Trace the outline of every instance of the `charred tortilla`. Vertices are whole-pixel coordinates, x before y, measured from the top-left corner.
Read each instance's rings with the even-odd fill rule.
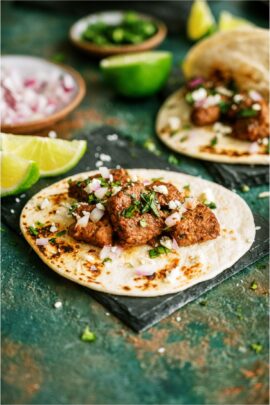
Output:
[[[23,235],[42,260],[52,269],[62,276],[87,287],[95,290],[113,294],[141,297],[150,297],[173,293],[183,290],[195,284],[214,277],[235,263],[244,253],[250,249],[255,237],[255,228],[252,214],[246,203],[234,193],[212,182],[179,173],[156,170],[133,169],[128,171],[131,177],[135,176],[142,181],[161,178],[163,182],[172,183],[180,192],[189,186],[190,192],[195,198],[206,192],[211,195],[214,202],[213,211],[218,220],[220,227],[220,235],[213,240],[182,247],[175,246],[159,255],[150,255],[149,251],[154,248],[150,244],[134,247],[107,246],[100,248],[74,239],[67,231],[74,220],[69,214],[74,199],[68,196],[69,179],[81,181],[98,172],[92,172],[82,173],[63,180],[44,189],[29,200],[22,212],[20,224]],[[187,217],[183,227],[189,227],[189,221],[193,219]],[[37,244],[37,240],[47,240],[45,244]]]

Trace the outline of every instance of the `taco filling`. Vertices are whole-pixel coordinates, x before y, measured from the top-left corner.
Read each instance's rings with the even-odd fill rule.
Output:
[[[240,91],[233,80],[214,76],[208,80],[198,77],[191,80],[186,84],[185,100],[191,108],[190,117],[191,122],[196,126],[201,127],[209,125],[217,125],[220,123],[226,126],[226,135],[242,140],[261,143],[264,138],[269,137],[269,108],[267,102],[259,92],[254,90],[244,91]]]
[[[100,173],[80,181],[70,180],[69,185],[68,195],[74,199],[69,212],[75,220],[69,227],[69,235],[78,241],[82,241],[98,247],[103,247],[107,245],[120,245],[124,247],[131,247],[149,244],[157,247],[162,245],[164,249],[171,249],[173,242],[179,246],[187,246],[217,238],[220,233],[220,227],[217,219],[211,209],[215,208],[214,202],[209,201],[205,194],[199,200],[191,197],[187,186],[182,193],[172,184],[155,179],[145,182],[140,181],[136,178],[131,178],[126,170],[122,169],[109,170],[101,167]]]

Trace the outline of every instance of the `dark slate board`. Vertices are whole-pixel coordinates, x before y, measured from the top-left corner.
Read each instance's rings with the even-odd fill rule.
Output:
[[[206,281],[177,294],[173,294],[161,297],[149,298],[135,298],[119,296],[101,293],[87,289],[92,296],[106,307],[114,314],[133,329],[138,332],[146,329],[191,301],[196,299],[204,293],[256,261],[268,253],[268,225],[266,220],[258,216],[255,216],[256,225],[262,228],[256,232],[256,239],[250,251],[243,256],[234,266],[226,270],[215,278],[211,280]],[[93,157],[96,152],[102,152],[111,156],[113,160],[106,166],[114,167],[118,164],[127,168],[152,168],[176,170],[175,166],[170,166],[167,161],[152,154],[147,151],[136,146],[126,139],[119,137],[118,141],[109,142],[106,135],[115,133],[115,129],[108,127],[103,127],[94,131],[90,134],[80,135],[80,139],[88,139],[88,151],[76,167],[68,173],[70,175],[95,168],[95,163],[98,159]],[[24,205],[29,198],[43,188],[66,176],[66,175],[51,179],[42,179],[25,194],[25,197],[20,198],[20,202],[16,202],[14,197],[4,198],[2,202],[2,215],[3,221],[15,231],[19,234],[19,218],[21,210]]]
[[[228,164],[209,162],[201,161],[205,166],[216,182],[231,189],[239,189],[242,185],[255,186],[269,184],[269,169],[268,165],[246,165]],[[166,85],[161,91],[160,96],[163,101],[180,88],[184,83],[183,75],[179,72],[179,68],[175,67],[172,71],[170,76]]]

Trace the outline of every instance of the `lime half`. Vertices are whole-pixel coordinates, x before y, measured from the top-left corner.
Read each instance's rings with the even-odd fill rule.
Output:
[[[59,139],[53,139],[35,136],[25,136],[6,134],[1,134],[1,149],[5,152],[11,152],[20,157],[35,161],[38,165],[41,176],[53,176],[64,173],[76,165],[86,151],[87,142],[83,140],[76,140],[70,141]]]
[[[192,5],[191,8],[187,23],[187,34],[189,39],[193,40],[197,40],[201,38],[213,30],[215,26],[215,20],[213,15],[206,1],[204,0],[195,0]]]
[[[30,188],[33,184],[37,182],[39,178],[39,171],[38,164],[34,161],[23,159],[12,153],[6,152],[0,152],[1,166],[1,197],[20,193]]]
[[[233,15],[226,11],[223,11],[220,13],[218,27],[220,31],[223,31],[235,29],[241,27],[245,27],[243,26],[250,27],[254,25],[248,21],[244,19],[233,16]]]
[[[145,52],[114,56],[103,59],[100,64],[101,69],[107,82],[113,86],[116,92],[124,96],[131,97],[143,97],[152,95],[161,89],[167,80],[172,64],[172,56],[171,52],[154,51],[150,52]]]

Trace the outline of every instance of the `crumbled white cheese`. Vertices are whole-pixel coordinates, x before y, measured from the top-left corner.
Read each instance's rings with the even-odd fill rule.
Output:
[[[208,188],[207,188],[200,194],[199,199],[202,202],[208,201],[212,202],[215,202],[215,197],[213,192],[212,189]]]
[[[172,210],[176,209],[181,206],[181,204],[179,200],[171,200],[168,205],[170,210]]]
[[[107,135],[107,140],[111,141],[115,141],[118,140],[118,135],[116,134],[111,134]]]
[[[58,138],[57,137],[57,133],[55,131],[51,130],[50,132],[49,130],[48,137],[52,139]]]
[[[179,316],[177,316],[176,319],[177,322],[180,322],[181,321],[181,317]]]
[[[18,204],[20,201],[20,199],[19,198],[15,198],[15,200]]]
[[[252,105],[252,109],[255,111],[260,111],[261,109],[261,105],[258,103],[256,103]]]
[[[264,192],[261,192],[258,196],[258,198],[266,198],[270,197],[270,192],[268,191]]]
[[[267,138],[263,138],[261,141],[262,144],[267,146],[269,142],[269,139]]]
[[[259,226],[257,226],[256,225],[255,230],[260,230],[262,228]]]
[[[157,186],[153,186],[153,190],[158,193],[166,195],[168,195],[168,190],[166,186],[164,185],[159,185]]]
[[[173,243],[171,239],[167,236],[163,236],[160,240],[160,244],[165,247],[169,249],[172,249],[172,245]]]
[[[203,100],[207,97],[207,93],[206,89],[202,88],[199,88],[199,89],[192,92],[192,97],[194,101],[199,101]]]
[[[180,128],[181,124],[181,120],[180,118],[175,116],[170,116],[168,120],[168,124],[171,130],[174,131],[178,130]]]
[[[233,98],[234,102],[238,103],[242,101],[244,98],[244,96],[240,94],[235,94]]]
[[[108,154],[101,153],[99,158],[101,159],[99,160],[105,161],[109,161],[107,162],[111,161],[111,156],[107,155]]]
[[[53,222],[52,224],[49,230],[51,231],[49,232],[56,232],[57,230],[57,228]]]
[[[207,97],[203,105],[204,108],[209,108],[207,107],[218,105],[221,101],[221,96],[218,94],[214,94],[216,95],[211,95]]]
[[[47,208],[50,204],[49,200],[46,198],[41,202],[40,206],[40,210],[41,209]]]
[[[165,352],[165,348],[164,347],[160,347],[158,350],[158,353],[163,354]]]
[[[54,304],[54,308],[58,309],[62,307],[62,302],[60,301],[56,301]]]
[[[222,123],[218,122],[216,122],[213,126],[213,128],[214,132],[226,135],[226,134],[230,134],[232,132],[232,128],[229,126],[223,125]]]
[[[135,175],[131,177],[131,181],[133,182],[137,182],[138,181],[138,177]]]
[[[217,86],[219,87],[216,87],[217,92],[221,94],[229,97],[233,95],[233,92],[230,90],[222,86]]]
[[[174,269],[170,271],[170,273],[166,275],[166,279],[168,282],[173,284],[177,282],[177,278],[181,275],[180,274],[179,268],[174,268]]]
[[[95,164],[96,167],[100,167],[103,166],[103,162],[99,160],[99,162],[98,160]]]

